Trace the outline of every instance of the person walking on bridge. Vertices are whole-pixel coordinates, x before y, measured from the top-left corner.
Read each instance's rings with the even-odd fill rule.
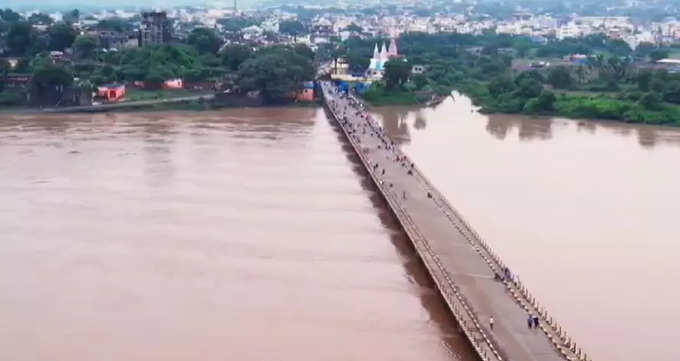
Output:
[[[489,325],[491,330],[493,330],[494,326],[494,320],[493,316],[490,316],[489,321]]]

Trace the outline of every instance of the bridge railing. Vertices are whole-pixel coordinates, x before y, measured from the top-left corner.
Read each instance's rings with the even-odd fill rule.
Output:
[[[516,301],[528,312],[532,307],[535,313],[540,316],[543,321],[541,327],[553,344],[562,354],[567,359],[584,361],[591,360],[587,355],[573,340],[559,324],[535,298],[522,283],[517,276],[511,281],[505,282],[506,287],[515,295]],[[415,175],[422,180],[430,193],[434,194],[433,199],[439,208],[443,211],[453,224],[484,259],[490,268],[494,272],[509,268],[491,247],[470,225],[466,220],[431,183],[418,167],[413,164]],[[413,229],[426,247],[429,254],[441,270],[450,286],[460,295],[460,301],[468,310],[472,310],[463,295],[457,292],[458,288],[448,274],[436,255],[431,250],[428,243],[417,230],[413,222],[409,220]],[[357,146],[341,124],[341,127],[365,165],[368,165],[362,151]],[[381,128],[369,114],[367,118],[369,126],[375,131]],[[381,187],[368,166],[366,168],[376,184],[386,195],[391,193],[388,189]],[[392,201],[391,207],[396,211],[395,206],[399,208],[401,214],[411,220],[407,213],[398,206],[399,202]],[[486,335],[479,325],[478,317],[472,312],[471,317],[475,322],[481,334]],[[492,341],[485,336],[485,340],[494,348]],[[359,100],[350,95],[355,102],[362,104]],[[336,121],[340,119],[332,109]],[[324,87],[324,95],[328,89]],[[543,327],[544,323],[549,327]]]
[[[452,279],[438,257],[431,248],[426,238],[422,235],[406,210],[395,200],[399,197],[382,184],[377,176],[372,172],[367,158],[361,149],[339,121],[340,117],[329,105],[329,109],[352,146],[366,168],[374,183],[378,187],[402,225],[414,242],[416,248],[420,250],[421,256],[426,256],[423,260],[440,290],[445,297],[449,307],[458,321],[461,328],[479,355],[486,361],[492,361],[491,357],[496,360],[503,361],[503,357],[500,355],[498,345],[486,333],[482,327],[478,317],[463,294],[459,291],[460,287]],[[428,258],[433,261],[439,272],[434,269]],[[482,347],[480,343],[482,339],[486,347]],[[445,283],[437,275],[441,274],[444,279]],[[449,286],[444,288],[444,283]],[[476,332],[480,337],[475,337]]]
[[[521,282],[517,276],[513,281],[505,283],[506,287],[512,291],[517,301],[525,310],[530,311],[530,306],[548,327],[541,326],[542,331],[546,334],[552,343],[565,358],[572,359],[574,358],[565,351],[565,347],[579,360],[590,360],[587,356],[552,316],[548,314],[547,310],[538,303],[535,298]],[[433,199],[439,208],[443,211],[453,224],[484,259],[493,272],[499,272],[499,270],[509,268],[491,248],[487,242],[473,229],[465,219],[431,183],[414,163],[413,167],[418,178],[422,180],[429,192],[436,195]],[[368,120],[369,125],[375,130],[378,126],[369,115]],[[478,246],[480,246],[488,256],[483,255]],[[360,102],[355,97],[351,96],[355,101]],[[450,213],[445,210],[449,208]]]
[[[565,348],[572,353],[579,360],[589,360],[586,353],[580,348],[566,332],[566,330],[549,314],[545,308],[539,304],[537,300],[522,283],[518,277],[514,277],[512,281],[505,281],[506,287],[511,290],[514,294],[518,292],[522,299],[516,296],[516,301],[527,311],[531,311],[532,307],[535,315],[536,313],[548,327],[541,327],[542,331],[546,334],[556,348],[567,358],[573,358],[569,353],[564,350]],[[474,230],[460,213],[439,192],[430,182],[418,168],[414,166],[419,177],[427,184],[429,191],[436,195],[433,199],[455,226],[473,246],[481,246],[483,250],[487,253],[489,257],[482,255],[492,271],[499,272],[503,269],[510,269],[493,250],[485,240]],[[448,208],[451,214],[444,208]]]

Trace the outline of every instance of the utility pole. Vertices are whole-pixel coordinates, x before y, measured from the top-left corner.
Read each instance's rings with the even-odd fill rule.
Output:
[[[237,11],[237,0],[233,0],[233,10],[235,14]]]

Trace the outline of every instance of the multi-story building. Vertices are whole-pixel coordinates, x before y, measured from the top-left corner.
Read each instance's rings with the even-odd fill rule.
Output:
[[[98,42],[99,47],[106,49],[120,49],[128,47],[128,42],[129,38],[128,34],[123,33],[115,31],[105,30],[97,31],[96,35]]]
[[[167,17],[167,13],[163,11],[164,12],[142,12],[142,22],[140,32],[140,46],[153,45],[169,43],[171,39],[171,25]]]

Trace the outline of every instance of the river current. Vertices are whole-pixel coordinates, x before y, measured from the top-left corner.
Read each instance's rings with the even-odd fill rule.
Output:
[[[0,115],[0,353],[2,360],[311,360],[475,360],[410,245],[363,172],[350,149],[321,109],[266,108],[199,112],[170,112],[81,115]],[[680,129],[614,123],[480,114],[467,98],[456,94],[434,108],[380,108],[372,110],[393,138],[569,332],[594,360],[629,361],[644,359],[675,361],[680,357],[674,343],[680,316],[680,269],[677,218],[680,213]]]
[[[0,359],[16,361],[53,360],[256,360],[473,360],[470,352],[414,251],[322,109],[265,108],[212,112],[142,113],[98,115],[0,116],[0,341]]]
[[[504,260],[555,318],[594,360],[621,361],[649,360],[672,361],[680,359],[680,351],[675,345],[680,317],[677,307],[680,302],[680,229],[677,224],[680,211],[680,129],[675,128],[570,119],[480,114],[467,97],[455,94],[436,107],[418,109],[398,107],[376,109],[374,114],[433,183]]]

